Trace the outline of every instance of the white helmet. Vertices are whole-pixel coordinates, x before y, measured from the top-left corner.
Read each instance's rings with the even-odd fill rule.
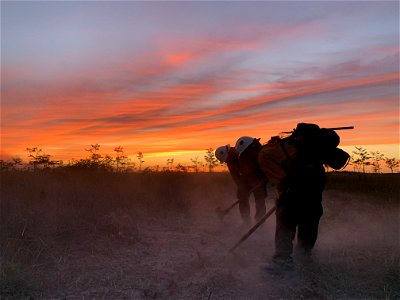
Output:
[[[254,138],[247,136],[243,136],[239,138],[236,143],[235,148],[238,153],[239,156],[253,143],[254,139]]]
[[[215,151],[215,155],[218,160],[222,163],[226,162],[226,160],[228,156],[228,154],[231,148],[229,144],[226,144],[228,145],[218,147]]]

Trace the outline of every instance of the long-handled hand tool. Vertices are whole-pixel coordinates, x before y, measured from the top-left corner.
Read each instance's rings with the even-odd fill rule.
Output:
[[[242,243],[260,226],[266,221],[269,216],[273,214],[276,209],[276,207],[275,205],[256,223],[235,245],[230,249],[229,248],[229,253],[231,253]]]
[[[237,200],[228,207],[225,209],[221,209],[221,207],[217,207],[215,210],[220,219],[222,220],[225,215],[229,213],[229,211],[239,203],[239,200]]]

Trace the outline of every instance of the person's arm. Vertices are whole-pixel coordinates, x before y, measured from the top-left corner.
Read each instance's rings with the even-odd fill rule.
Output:
[[[243,185],[243,180],[242,176],[240,172],[239,166],[237,164],[229,163],[227,164],[228,168],[228,169],[233,180],[236,184],[238,186]]]

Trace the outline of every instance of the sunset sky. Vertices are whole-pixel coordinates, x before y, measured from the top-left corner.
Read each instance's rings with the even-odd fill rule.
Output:
[[[183,163],[197,156],[202,159],[206,149],[234,143],[242,135],[259,137],[263,143],[278,132],[292,130],[298,122],[318,123],[321,127],[355,126],[354,130],[340,131],[341,144],[346,149],[361,145],[370,150],[379,150],[391,157],[399,157],[399,1],[241,2],[167,2],[111,2],[43,1],[21,2],[1,1],[1,158],[15,156],[27,159],[25,148],[38,146],[58,159],[84,158],[89,154],[84,150],[91,144],[100,144],[102,153],[112,154],[116,146],[123,146],[126,154],[134,157],[138,151],[143,151],[146,165],[164,163],[169,157]]]

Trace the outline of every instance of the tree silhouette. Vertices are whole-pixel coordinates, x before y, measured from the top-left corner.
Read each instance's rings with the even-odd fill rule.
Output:
[[[175,168],[176,168],[178,172],[186,172],[188,171],[188,167],[179,163],[178,163]]]
[[[211,171],[212,173],[213,168],[217,166],[219,164],[219,160],[215,157],[214,149],[212,148],[208,148],[205,156],[204,157],[208,167],[210,173]]]
[[[167,168],[169,171],[172,170],[174,161],[174,158],[170,158],[172,159],[167,159]]]
[[[199,172],[199,168],[201,164],[201,163],[198,158],[198,157],[197,155],[194,159],[192,158],[190,159],[193,164],[191,167],[192,167],[197,174]]]
[[[368,154],[367,150],[364,148],[360,146],[355,146],[356,150],[351,152],[358,157],[353,157],[352,159],[355,164],[362,167],[363,172],[365,175],[365,166],[370,164],[370,162],[368,161],[371,157]]]
[[[54,161],[50,159],[51,155],[49,154],[45,154],[41,149],[37,147],[32,147],[34,148],[26,148],[27,153],[28,151],[28,156],[30,159],[29,164],[33,166],[34,171],[41,167],[42,168],[49,168],[56,165],[62,164],[62,162],[60,161]]]
[[[114,148],[114,150],[117,154],[115,160],[116,167],[117,171],[121,171],[124,170],[129,163],[129,159],[124,153],[123,147],[121,146],[117,146],[119,147]]]
[[[392,174],[394,170],[394,169],[399,167],[400,163],[400,161],[398,159],[394,158],[386,158],[385,161],[386,165],[391,171]]]
[[[90,160],[94,165],[99,165],[100,161],[100,160],[102,157],[98,152],[100,148],[100,145],[98,144],[93,144],[92,143],[91,148],[87,149],[84,150],[87,151],[91,153]]]
[[[141,171],[142,163],[144,162],[143,157],[144,157],[143,153],[139,151],[140,152],[138,152],[136,157],[138,158],[139,162],[139,171]]]
[[[99,169],[106,170],[110,171],[114,169],[114,160],[111,156],[107,154],[103,156],[99,153],[100,149],[100,144],[92,144],[89,148],[84,150],[90,153],[90,157],[78,160],[72,159],[69,164],[68,167],[75,169],[90,169],[94,170]]]
[[[371,156],[372,161],[373,160],[372,164],[373,168],[373,171],[376,173],[380,173],[381,168],[380,165],[380,161],[384,160],[384,155],[382,154],[378,151],[372,151],[370,152]]]

